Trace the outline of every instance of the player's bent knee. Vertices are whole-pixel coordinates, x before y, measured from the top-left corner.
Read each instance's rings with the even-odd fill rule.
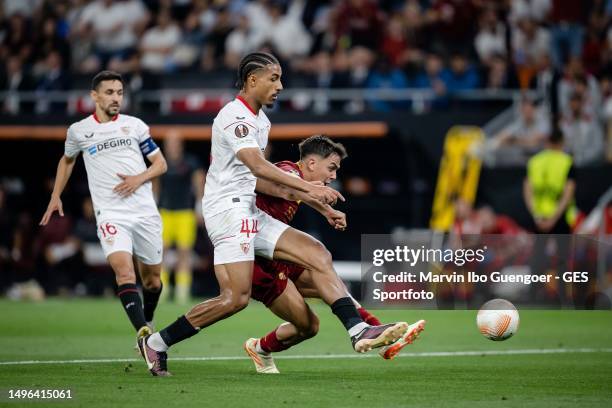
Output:
[[[250,293],[237,293],[231,290],[225,290],[220,293],[221,308],[228,314],[234,314],[245,308],[249,304]]]
[[[333,269],[333,263],[332,256],[325,246],[318,242],[313,252],[312,263],[315,268],[319,271],[325,271]]]
[[[310,324],[305,334],[306,334],[307,338],[310,338],[316,336],[319,330],[319,320],[317,316],[313,314],[311,320],[310,319]]]

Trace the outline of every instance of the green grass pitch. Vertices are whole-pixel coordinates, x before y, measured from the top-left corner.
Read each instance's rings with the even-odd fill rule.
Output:
[[[168,366],[175,376],[168,378],[152,378],[135,352],[133,334],[117,300],[51,300],[40,304],[0,301],[0,406],[163,407],[369,407],[519,407],[559,407],[612,406],[612,313],[603,311],[551,311],[521,310],[521,325],[516,336],[504,342],[492,342],[481,336],[475,326],[475,311],[446,311],[388,310],[375,312],[385,321],[427,319],[426,329],[417,343],[404,349],[406,356],[387,362],[375,356],[354,359],[346,333],[325,305],[315,303],[314,307],[321,319],[321,329],[317,337],[281,354],[292,358],[276,359],[281,375],[257,375],[241,347],[245,339],[265,334],[280,322],[256,301],[241,313],[205,330],[171,350]],[[43,388],[72,389],[74,400],[58,402],[8,402],[7,389]],[[156,317],[158,328],[170,322],[187,309],[171,304],[161,304]],[[55,360],[54,364],[6,364],[26,360]],[[531,354],[495,354],[512,350],[531,350]],[[193,361],[188,357],[220,357],[216,359]],[[126,360],[105,362],[73,360]]]

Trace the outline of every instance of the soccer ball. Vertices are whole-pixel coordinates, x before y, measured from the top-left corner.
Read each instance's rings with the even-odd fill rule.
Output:
[[[503,299],[494,299],[485,303],[478,312],[477,317],[477,325],[481,333],[490,340],[497,341],[502,341],[507,339],[514,335],[518,329],[519,323],[519,315],[517,310],[511,302]]]

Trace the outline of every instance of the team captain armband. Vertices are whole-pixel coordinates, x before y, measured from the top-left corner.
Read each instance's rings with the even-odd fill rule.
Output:
[[[143,153],[143,155],[147,156],[152,153],[158,149],[158,147],[154,141],[151,137],[150,137],[145,140],[139,144],[141,152]]]

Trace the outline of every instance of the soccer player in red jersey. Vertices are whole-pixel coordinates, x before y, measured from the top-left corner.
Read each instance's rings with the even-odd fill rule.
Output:
[[[252,358],[258,373],[279,373],[271,356],[271,352],[280,352],[316,335],[320,321],[305,301],[305,297],[320,297],[313,280],[314,273],[298,265],[256,257],[253,274],[251,297],[263,303],[274,313],[286,322],[259,339],[253,338],[247,340],[244,346],[247,354]],[[276,166],[286,172],[310,182],[327,184],[336,179],[336,174],[342,161],[347,155],[344,146],[324,136],[318,135],[309,138],[300,143],[300,161],[296,163],[288,161],[277,162]],[[256,204],[259,208],[273,217],[287,224],[291,222],[302,200],[323,215],[331,225],[338,230],[344,230],[347,224],[345,214],[295,191],[258,179]],[[410,326],[405,334],[393,344],[383,347],[380,353],[383,358],[389,359],[395,357],[404,346],[411,343],[424,328],[424,320]],[[381,325],[380,321],[351,297],[364,321],[372,325]]]

